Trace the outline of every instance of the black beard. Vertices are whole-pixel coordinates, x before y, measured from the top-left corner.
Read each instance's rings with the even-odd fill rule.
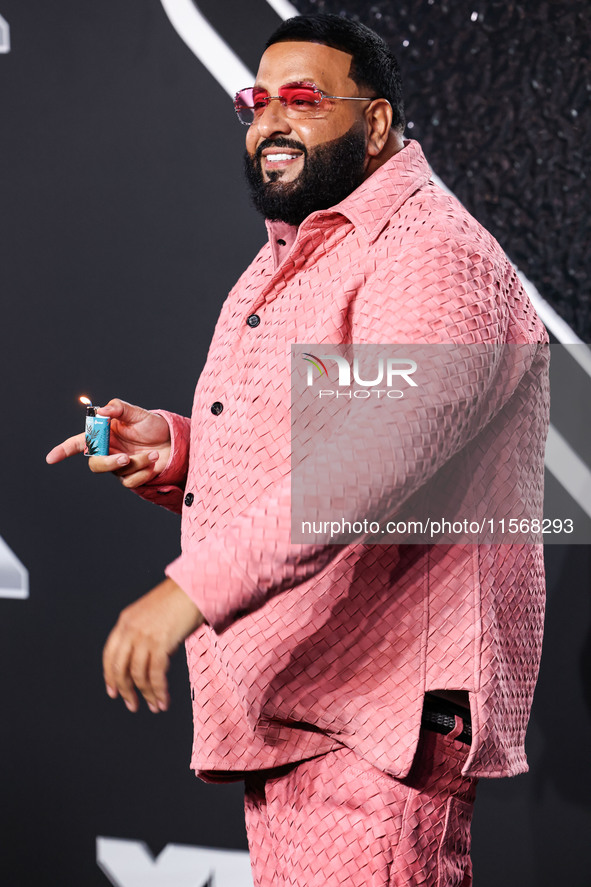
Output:
[[[263,141],[258,147],[253,157],[245,151],[244,168],[254,206],[266,219],[282,221],[297,226],[314,211],[330,208],[345,198],[361,184],[365,173],[366,141],[363,123],[356,123],[343,136],[307,151],[302,143],[282,137]],[[269,181],[264,181],[261,163],[262,150],[269,147],[280,148],[293,148],[303,152],[305,166],[297,179],[283,184],[279,173],[274,173]]]

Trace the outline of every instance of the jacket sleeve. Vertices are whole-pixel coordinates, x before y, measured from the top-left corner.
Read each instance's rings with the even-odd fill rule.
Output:
[[[164,469],[150,482],[135,489],[134,492],[144,499],[176,513],[181,512],[188,467],[190,432],[190,419],[176,414],[161,410],[152,411],[166,419],[169,426],[171,439],[171,450],[168,462]]]
[[[417,342],[422,327],[422,342],[458,344],[434,390],[414,398],[407,409],[386,415],[375,403],[367,401],[347,424],[346,441],[337,432],[312,449],[299,467],[298,509],[314,520],[326,501],[339,502],[347,519],[390,516],[487,425],[514,394],[531,367],[539,346],[532,344],[512,353],[507,364],[507,353],[493,344],[507,341],[507,303],[498,294],[498,281],[491,262],[464,255],[463,261],[450,261],[451,246],[438,241],[422,258],[423,265],[431,265],[433,273],[420,275],[421,285],[414,285],[407,268],[390,270],[389,280],[397,279],[406,291],[405,317],[414,319],[402,325],[394,302],[388,306],[383,280],[367,290],[372,294],[381,290],[379,310],[369,297],[360,310],[374,320],[357,324],[359,339],[367,343]],[[193,599],[216,632],[222,631],[243,615],[258,608],[270,597],[308,580],[341,555],[344,547],[322,540],[307,544],[291,543],[292,482],[288,466],[284,476],[257,501],[220,530],[214,530],[167,567],[166,571]],[[475,344],[493,346],[474,349]]]

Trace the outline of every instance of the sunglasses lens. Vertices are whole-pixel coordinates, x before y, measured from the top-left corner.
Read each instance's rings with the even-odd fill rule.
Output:
[[[234,107],[238,117],[243,124],[251,125],[257,115],[261,113],[268,103],[269,98],[269,94],[266,90],[256,87],[252,87],[241,90],[237,93],[234,100]]]
[[[280,87],[277,95],[286,111],[288,116],[314,116],[323,97],[321,92],[313,85],[303,85],[293,84]],[[246,125],[251,125],[269,103],[271,97],[266,89],[258,87],[244,88],[236,94],[234,101],[234,107],[239,120]]]
[[[322,98],[321,94],[317,88],[309,85],[290,85],[279,88],[279,95],[282,101],[291,112],[298,114],[314,111],[319,104]]]
[[[249,124],[254,120],[253,88],[246,88],[237,93],[234,100],[234,108],[239,119],[242,123]]]

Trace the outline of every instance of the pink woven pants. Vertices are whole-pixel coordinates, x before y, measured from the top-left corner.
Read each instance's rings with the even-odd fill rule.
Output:
[[[246,822],[255,887],[429,887],[469,887],[472,883],[470,855],[470,824],[477,780],[460,774],[469,747],[448,736],[423,730],[412,769],[407,779],[399,780],[385,775],[345,747],[309,760],[272,770],[256,772],[246,778]]]

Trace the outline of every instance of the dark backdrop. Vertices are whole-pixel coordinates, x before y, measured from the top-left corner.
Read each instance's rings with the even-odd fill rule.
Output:
[[[174,31],[159,1],[0,0],[0,13],[11,27],[11,52],[0,56],[1,161],[2,383],[1,535],[30,571],[29,600],[0,599],[0,672],[2,676],[0,884],[108,885],[96,862],[96,835],[145,841],[155,854],[169,843],[245,849],[240,785],[207,786],[188,770],[192,726],[183,655],[172,664],[173,706],[167,716],[133,715],[103,694],[100,661],[102,645],[121,608],[161,580],[162,567],[178,554],[179,520],[120,490],[115,480],[91,476],[82,458],[48,468],[43,455],[53,444],[83,428],[82,392],[103,403],[112,396],[187,413],[222,299],[265,238],[263,225],[249,205],[241,179],[243,136],[226,94]],[[298,9],[356,13],[390,40],[402,63],[412,137],[420,139],[435,170],[495,235],[547,299],[585,341],[590,341],[586,184],[589,132],[582,125],[591,85],[584,64],[590,29],[583,2],[472,3],[423,0],[406,3],[300,3]],[[545,652],[528,741],[531,773],[508,781],[482,783],[474,827],[476,887],[588,886],[591,709],[589,605],[590,548],[581,546],[548,549],[549,600]],[[262,0],[249,4],[207,1],[197,4],[252,70],[277,16]]]

